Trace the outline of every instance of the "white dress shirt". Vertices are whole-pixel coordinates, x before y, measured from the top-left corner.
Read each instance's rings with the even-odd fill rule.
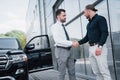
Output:
[[[54,25],[52,25],[51,29],[54,41],[55,41],[55,46],[68,47],[72,46],[72,41],[67,40],[66,38],[65,31],[64,30],[61,22],[57,21]]]

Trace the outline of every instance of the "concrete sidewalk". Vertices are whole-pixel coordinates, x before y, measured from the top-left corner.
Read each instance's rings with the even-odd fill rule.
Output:
[[[33,73],[30,73],[29,76],[29,80],[58,80],[58,71],[51,69],[49,70],[41,71]],[[68,75],[66,75],[65,80],[69,80],[68,77]],[[85,80],[87,79],[83,79],[77,78],[77,80]]]

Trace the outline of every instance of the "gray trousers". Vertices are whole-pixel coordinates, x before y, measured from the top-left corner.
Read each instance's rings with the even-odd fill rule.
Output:
[[[55,49],[55,55],[57,59],[58,66],[59,76],[59,80],[65,80],[66,71],[66,67],[68,70],[69,80],[76,80],[75,73],[75,68],[74,57],[74,53],[73,55],[70,49],[58,48],[57,46]]]

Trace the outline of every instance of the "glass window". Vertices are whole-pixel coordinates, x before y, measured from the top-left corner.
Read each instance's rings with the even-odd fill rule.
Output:
[[[119,23],[120,19],[120,0],[110,0],[108,1],[109,5],[109,9],[110,13],[109,11],[110,17],[111,32],[112,36],[113,46],[114,53],[116,66],[117,76],[117,80],[120,80],[120,76],[119,78],[120,74],[120,56],[119,58],[120,54],[120,21]]]
[[[68,25],[67,24],[67,28],[70,38],[79,39],[80,39],[82,38],[81,34],[82,36],[81,31],[81,29],[80,18],[77,19],[73,22]]]
[[[98,0],[79,0],[80,6],[80,10],[83,11],[84,10],[86,5],[91,4],[92,4],[96,1]]]
[[[79,1],[78,3],[79,0],[69,0],[71,1],[67,0],[64,0],[60,6],[58,7],[61,8],[62,8],[66,10],[67,18],[66,22],[70,21],[70,20],[76,16],[76,15],[80,13],[79,5]]]
[[[77,19],[71,23],[67,26],[68,32],[70,36],[70,37],[73,41],[76,40],[80,40],[82,38],[82,34],[80,33],[82,33],[81,28],[80,18]],[[84,58],[83,47],[81,46],[78,48],[74,48],[73,51],[74,54],[76,59],[77,59],[76,64],[76,73],[86,74],[85,73],[85,65]]]

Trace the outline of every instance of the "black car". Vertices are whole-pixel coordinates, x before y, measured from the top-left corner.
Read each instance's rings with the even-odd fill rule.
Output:
[[[29,77],[28,76],[29,73],[32,73],[37,71],[41,71],[53,68],[52,53],[50,46],[48,35],[38,35],[40,36],[36,36],[31,39],[26,45],[24,49],[24,52],[21,48],[19,41],[15,38],[0,38],[0,80],[28,80]]]
[[[25,53],[23,51],[18,40],[15,38],[0,38],[0,80],[28,80],[28,72],[27,61],[27,57]]]

